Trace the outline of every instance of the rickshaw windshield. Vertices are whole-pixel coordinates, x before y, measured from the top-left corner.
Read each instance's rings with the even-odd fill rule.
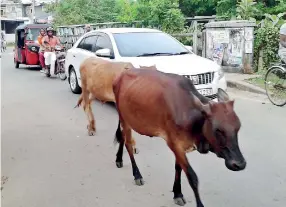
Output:
[[[40,28],[30,28],[25,32],[27,32],[26,39],[27,40],[33,41],[37,41],[37,37],[38,37],[40,32]]]

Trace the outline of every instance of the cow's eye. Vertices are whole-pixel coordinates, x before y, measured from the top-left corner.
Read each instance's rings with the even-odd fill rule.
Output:
[[[221,130],[220,129],[216,129],[215,133],[218,143],[221,147],[224,147],[226,144],[226,138],[225,133]]]

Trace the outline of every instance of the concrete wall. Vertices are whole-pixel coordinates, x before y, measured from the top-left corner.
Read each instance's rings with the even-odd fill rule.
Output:
[[[6,42],[9,43],[14,43],[15,41],[15,34],[7,34],[5,35],[6,37]]]
[[[205,36],[205,56],[210,59],[216,61],[225,71],[243,73],[253,73],[253,51],[254,31],[255,23],[253,22],[242,20],[238,20],[236,21],[227,21],[215,22],[209,23],[205,25],[206,29]]]

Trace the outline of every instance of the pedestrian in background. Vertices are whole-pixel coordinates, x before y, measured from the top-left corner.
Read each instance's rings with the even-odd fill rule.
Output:
[[[286,23],[285,23],[281,26],[280,31],[280,38],[279,47],[278,54],[281,59],[286,63]]]
[[[86,24],[85,27],[85,33],[89,32],[90,30],[91,32],[91,26],[88,24]]]

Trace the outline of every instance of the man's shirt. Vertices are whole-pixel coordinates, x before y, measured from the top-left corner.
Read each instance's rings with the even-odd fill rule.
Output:
[[[48,47],[55,47],[56,45],[60,45],[60,43],[59,38],[55,36],[51,37],[50,37],[46,35],[43,39],[42,41],[45,46]],[[47,49],[44,51],[49,52],[51,52]],[[45,41],[49,43],[48,44],[44,43]]]

